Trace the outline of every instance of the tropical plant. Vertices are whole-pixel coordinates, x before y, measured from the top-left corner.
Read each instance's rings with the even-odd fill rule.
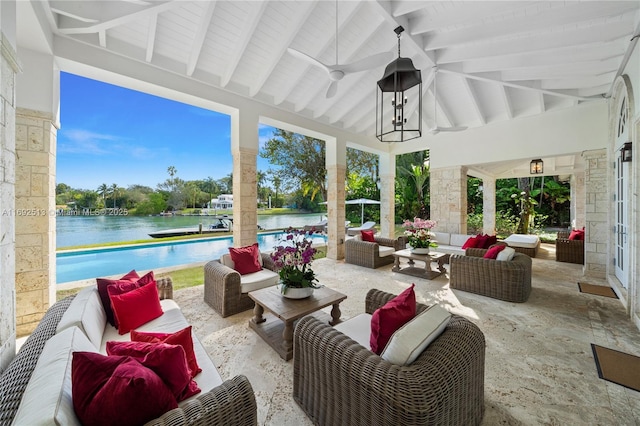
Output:
[[[307,238],[310,234],[304,231],[292,228],[288,228],[277,243],[271,256],[279,275],[281,283],[280,289],[284,295],[289,288],[303,288],[308,287],[315,288],[319,288],[315,274],[311,268],[311,264],[317,251],[312,245],[311,239]]]

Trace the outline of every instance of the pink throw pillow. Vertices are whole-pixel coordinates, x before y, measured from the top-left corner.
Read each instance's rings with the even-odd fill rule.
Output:
[[[234,269],[242,275],[260,271],[262,268],[259,261],[260,253],[258,243],[254,243],[253,245],[240,248],[229,248],[231,258],[234,263]]]
[[[117,425],[133,426],[143,424],[160,416],[166,412],[178,406],[175,398],[167,386],[159,376],[136,360],[127,356],[106,356],[98,353],[86,352],[74,352],[72,362],[72,399],[75,412],[82,424],[102,426]]]
[[[488,251],[484,254],[483,258],[490,259],[496,259],[498,255],[506,246],[504,245],[496,245],[487,250]]]
[[[365,231],[361,231],[361,235],[362,241],[373,242],[375,243],[374,231],[368,230],[363,230]]]
[[[462,249],[470,248],[474,248],[477,247],[477,237],[473,236],[475,237],[469,237],[465,243],[463,244]]]
[[[106,314],[107,320],[111,325],[115,326],[114,316],[109,297],[109,294],[107,289],[109,285],[116,284],[135,282],[140,278],[136,271],[134,269],[128,273],[118,280],[109,279],[103,278],[96,278],[98,292],[104,309]]]
[[[169,388],[176,399],[179,402],[200,392],[197,384],[191,377],[184,349],[180,346],[163,343],[152,343],[132,341],[133,342],[126,342],[108,341],[106,345],[107,355],[129,356],[137,360],[144,366],[155,372],[165,383]]]
[[[187,361],[192,378],[202,371],[197,362],[193,346],[192,333],[192,326],[187,327],[174,333],[160,333],[131,331],[131,340],[134,341],[156,343],[164,343],[182,346],[185,352]]]
[[[370,345],[373,352],[379,355],[381,354],[394,332],[416,316],[416,299],[414,290],[415,284],[413,284],[407,289],[375,311],[371,319],[371,328]]]
[[[110,298],[114,313],[115,320],[118,325],[118,330],[119,334],[125,334],[130,331],[162,315],[163,313],[160,303],[155,280],[141,287],[123,294],[117,295],[110,295]]]

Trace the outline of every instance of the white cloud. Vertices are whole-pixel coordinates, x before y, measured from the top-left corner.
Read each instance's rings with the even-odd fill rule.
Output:
[[[81,129],[71,129],[66,131],[60,130],[59,137],[62,141],[58,146],[58,151],[67,153],[80,154],[107,155],[113,153],[114,146],[113,142],[120,140],[120,137],[113,135],[103,134]]]

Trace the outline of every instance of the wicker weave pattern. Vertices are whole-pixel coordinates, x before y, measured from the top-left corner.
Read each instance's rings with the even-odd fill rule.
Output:
[[[19,406],[24,392],[43,349],[48,339],[55,335],[57,326],[63,315],[76,295],[72,295],[56,303],[50,307],[36,328],[27,339],[13,360],[0,377],[0,425],[7,425],[11,424]]]
[[[561,231],[557,233],[556,246],[556,261],[580,264],[584,264],[584,240],[569,240],[568,238],[570,234],[566,231]]]
[[[389,363],[328,325],[310,316],[302,318],[298,323],[294,332],[294,399],[317,425],[474,425],[480,424],[484,414],[484,382],[485,342],[483,334],[476,325],[462,317],[454,315],[445,331],[409,366],[397,366]],[[396,295],[370,289],[366,299],[366,311],[371,313]],[[418,312],[422,312],[427,306],[418,304]]]
[[[515,253],[512,261],[499,261],[492,259],[485,259],[481,257],[487,251],[486,249],[466,249],[466,256],[452,255],[450,261],[450,288],[457,289],[511,302],[524,302],[528,299],[531,292],[531,281],[532,261],[530,257],[521,253]]]
[[[204,265],[204,301],[223,317],[227,317],[253,308],[254,304],[253,300],[249,298],[248,294],[241,292],[240,274],[236,271],[220,263],[219,260],[213,260]],[[274,271],[275,265],[269,254],[261,253],[264,268]]]
[[[394,257],[390,255],[381,257],[379,255],[379,246],[385,246],[392,247],[397,251],[405,248],[407,243],[407,237],[401,236],[396,239],[392,239],[383,237],[375,237],[375,243],[353,239],[350,239],[345,242],[345,262],[374,269],[394,262]]]

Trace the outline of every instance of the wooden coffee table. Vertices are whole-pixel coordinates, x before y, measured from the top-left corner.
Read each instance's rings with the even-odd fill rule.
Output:
[[[431,252],[427,254],[415,254],[409,249],[403,249],[393,253],[395,260],[392,270],[393,272],[397,272],[431,280],[443,274],[446,270],[443,265],[448,262],[450,255],[448,254],[436,252]],[[400,268],[400,258],[409,258],[408,267]],[[424,262],[425,266],[423,267],[416,267],[414,261],[416,260]],[[437,262],[437,270],[432,269],[431,262]]]
[[[325,287],[315,289],[313,295],[304,299],[288,299],[283,296],[278,288],[274,286],[254,291],[248,293],[249,297],[255,302],[254,311],[254,317],[249,320],[249,326],[260,336],[284,359],[288,361],[293,357],[293,330],[295,321],[303,316],[315,313],[315,316],[327,319],[332,326],[340,322],[341,312],[338,305],[348,296]],[[326,314],[318,311],[332,304],[331,317]],[[264,315],[265,309],[271,313]]]

